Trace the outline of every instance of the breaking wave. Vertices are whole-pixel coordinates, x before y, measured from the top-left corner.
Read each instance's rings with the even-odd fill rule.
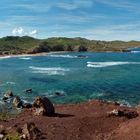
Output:
[[[131,51],[131,53],[140,53],[140,51]]]
[[[32,58],[28,57],[21,57],[18,59],[26,60],[30,60]]]
[[[140,62],[87,62],[87,67],[99,68],[104,67],[114,66],[119,65],[124,65],[133,64],[131,65],[135,64],[133,65],[139,65],[140,63]]]
[[[65,72],[68,72],[70,70],[68,68],[54,67],[49,68],[39,67],[30,66],[29,68],[33,70],[32,73],[38,73],[50,75],[65,75]]]
[[[51,57],[57,57],[70,58],[77,58],[77,56],[67,55],[48,55]]]
[[[0,59],[4,59],[11,58],[11,56],[4,56],[0,57]]]

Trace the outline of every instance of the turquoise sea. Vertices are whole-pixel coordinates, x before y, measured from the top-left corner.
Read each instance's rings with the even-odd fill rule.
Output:
[[[33,101],[34,97],[39,95],[48,97],[55,103],[75,103],[92,99],[101,99],[111,101],[117,101],[123,104],[132,105],[137,105],[140,101],[140,49],[136,49],[131,52],[125,53],[115,53],[111,52],[105,53],[92,53],[88,52],[84,53],[67,53],[51,54],[44,56],[32,56],[6,57],[0,58],[0,97],[2,98],[5,91],[9,89],[13,91],[15,95],[19,95],[24,101]],[[25,93],[24,90],[29,88],[33,88],[33,93]],[[76,56],[81,55],[87,56],[84,58],[80,58]],[[61,93],[60,96],[55,95],[55,91]]]

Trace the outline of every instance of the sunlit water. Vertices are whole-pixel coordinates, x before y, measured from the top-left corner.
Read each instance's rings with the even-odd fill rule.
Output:
[[[100,99],[112,101],[116,101],[130,105],[137,105],[140,101],[140,51],[137,49],[130,53],[76,53],[52,54],[44,56],[29,56],[9,58],[10,57],[0,58],[0,84],[1,98],[3,97],[3,93],[9,89],[13,91],[15,95],[19,95],[24,101],[33,101],[34,97],[39,95],[48,97],[55,103],[74,103],[84,101],[91,99]],[[25,93],[24,90],[29,88],[33,88],[33,93]],[[61,92],[61,97],[54,94],[55,92]],[[77,55],[82,55],[87,56],[84,58],[78,58]]]

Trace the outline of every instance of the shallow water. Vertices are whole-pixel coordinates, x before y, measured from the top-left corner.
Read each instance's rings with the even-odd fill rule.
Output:
[[[78,53],[52,54],[44,56],[31,56],[8,58],[10,57],[0,58],[0,84],[1,98],[7,89],[11,89],[15,94],[20,96],[23,100],[28,101],[32,101],[34,97],[39,95],[44,96],[48,96],[55,103],[73,103],[83,101],[90,99],[101,99],[115,101],[119,101],[120,103],[124,103],[128,105],[135,105],[139,103],[140,99],[140,52],[138,48],[131,53]],[[29,88],[33,88],[33,93],[25,93],[24,90]],[[85,58],[78,58],[77,55],[81,55],[88,56]],[[60,92],[62,96],[57,96],[53,93]]]

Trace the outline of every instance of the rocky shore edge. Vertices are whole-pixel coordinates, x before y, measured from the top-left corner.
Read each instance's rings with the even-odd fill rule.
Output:
[[[123,106],[116,102],[110,102],[98,100],[92,100],[82,103],[67,105],[55,105],[46,97],[36,97],[31,105],[30,103],[23,104],[20,97],[14,96],[11,91],[7,91],[2,99],[5,101],[11,99],[14,107],[19,108],[23,107],[23,111],[16,116],[5,120],[0,120],[0,139],[5,140],[17,139],[30,140],[35,140],[48,139],[59,140],[68,139],[79,140],[83,139],[90,140],[120,140],[122,139],[129,140],[133,138],[133,140],[138,140],[140,137],[140,135],[137,133],[140,132],[140,125],[139,127],[140,119],[139,115],[140,113],[140,106],[135,107],[131,107]]]

